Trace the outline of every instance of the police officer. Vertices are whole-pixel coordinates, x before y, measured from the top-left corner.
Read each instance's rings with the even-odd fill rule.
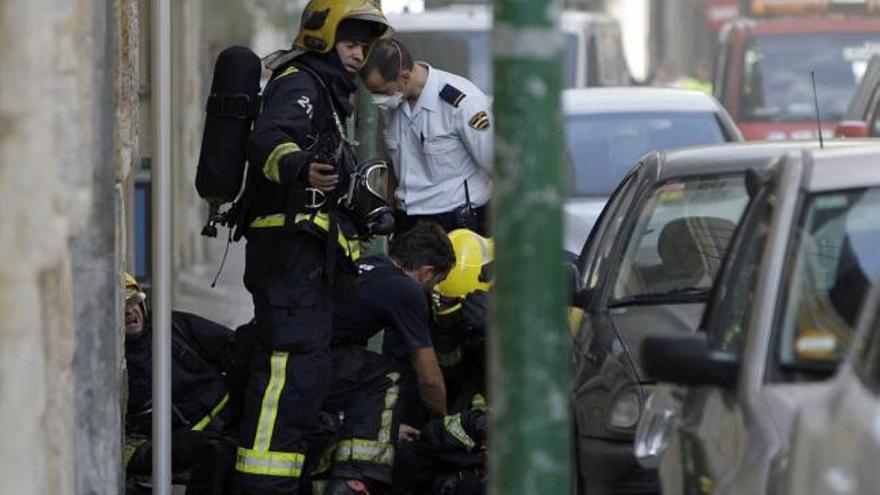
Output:
[[[382,40],[376,44],[360,74],[383,116],[386,147],[394,168],[397,184],[394,192],[399,210],[397,217],[398,229],[405,230],[421,219],[433,219],[448,231],[458,228],[467,228],[487,235],[487,208],[491,195],[491,171],[493,131],[490,103],[486,95],[467,79],[435,68],[424,62],[414,62],[405,46],[397,40]]]
[[[175,472],[189,471],[188,494],[224,494],[234,459],[235,444],[227,437],[232,435],[229,413],[225,373],[230,369],[233,333],[230,329],[192,314],[174,311],[172,315],[172,352],[171,356],[172,402],[172,467]],[[151,328],[144,303],[145,295],[134,278],[126,273],[125,352],[128,374],[128,402],[126,412],[126,433],[124,460],[128,480],[126,492],[132,494],[150,492],[140,484],[151,476],[152,350]]]
[[[314,428],[331,379],[332,297],[346,297],[356,278],[355,260],[359,255],[354,218],[337,204],[345,192],[354,150],[345,137],[344,123],[353,110],[349,98],[356,88],[355,79],[371,43],[389,29],[376,0],[311,0],[305,8],[293,48],[266,63],[274,71],[265,89],[262,112],[255,121],[248,145],[248,161],[255,174],[247,218],[245,284],[254,300],[257,331],[243,403],[240,444],[235,465],[240,486],[246,494],[297,494],[309,433]]]
[[[455,260],[452,246],[443,230],[435,224],[422,222],[391,240],[388,256],[378,255],[364,258],[360,265],[358,298],[334,307],[333,368],[333,383],[323,410],[332,413],[343,413],[344,420],[337,439],[315,471],[315,476],[332,479],[325,494],[379,493],[389,488],[400,414],[401,377],[405,383],[412,377],[422,405],[438,416],[444,415],[446,398],[443,378],[432,344],[430,330],[432,318],[428,294],[452,267]],[[384,329],[389,353],[382,356],[366,349],[367,341]]]

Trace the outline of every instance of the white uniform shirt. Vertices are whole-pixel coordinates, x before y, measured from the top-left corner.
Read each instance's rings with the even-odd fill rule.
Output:
[[[491,125],[491,111],[489,98],[471,82],[461,77],[432,67],[422,62],[417,62],[429,69],[427,80],[415,105],[405,101],[395,110],[383,114],[385,124],[384,135],[386,145],[398,182],[396,197],[399,207],[411,215],[426,215],[448,212],[464,204],[466,200],[464,183],[466,179],[471,202],[474,207],[484,206],[491,197],[491,174],[494,130]]]

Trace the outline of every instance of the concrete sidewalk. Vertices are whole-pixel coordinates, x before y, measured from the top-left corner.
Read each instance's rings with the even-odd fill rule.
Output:
[[[177,290],[175,294],[174,309],[191,312],[234,329],[253,318],[253,307],[250,294],[245,288],[243,282],[245,243],[243,239],[230,245],[226,262],[215,287],[210,287],[220,265],[226,245],[225,230],[217,238],[207,240],[207,262],[190,267],[176,274]]]

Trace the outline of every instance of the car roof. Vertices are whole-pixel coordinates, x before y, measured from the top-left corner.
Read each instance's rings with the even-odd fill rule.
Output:
[[[813,150],[803,153],[808,156],[809,171],[804,186],[808,192],[816,192],[874,186],[880,185],[880,139],[869,144],[863,140],[858,147],[838,149]]]
[[[757,19],[743,18],[732,21],[733,25],[740,29],[748,29],[755,35],[800,34],[869,32],[877,31],[880,27],[880,18],[855,15],[833,14],[808,14],[806,15],[797,15],[777,16]]]
[[[656,168],[656,180],[660,181],[672,178],[704,175],[742,172],[751,168],[764,169],[788,153],[803,150],[819,150],[819,143],[815,140],[793,141],[777,141],[733,143],[685,148],[658,152],[654,152],[654,161]],[[863,146],[871,140],[841,139],[827,141],[824,146],[832,148]]]
[[[563,110],[565,114],[586,114],[640,112],[715,112],[719,110],[720,106],[712,96],[696,91],[673,88],[641,87],[607,87],[605,88],[580,88],[564,90],[562,96]]]
[[[444,8],[430,9],[420,12],[388,13],[387,18],[395,31],[405,33],[423,31],[488,31],[492,22],[492,13],[488,5],[480,4],[467,4],[465,5],[452,5]],[[617,21],[608,15],[571,10],[563,10],[560,19],[561,30],[569,32],[577,31],[590,24],[601,25],[617,25]]]

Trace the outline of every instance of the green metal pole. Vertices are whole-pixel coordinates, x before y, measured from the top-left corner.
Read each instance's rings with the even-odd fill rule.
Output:
[[[355,139],[359,143],[356,149],[356,154],[359,161],[381,157],[379,138],[379,116],[377,107],[373,104],[371,95],[359,80],[356,96],[356,110]],[[369,254],[380,254],[386,251],[387,244],[385,236],[373,239],[366,251]]]
[[[561,38],[558,27],[561,0],[495,0],[493,39],[494,61],[495,151],[493,218],[497,268],[493,323],[490,339],[490,397],[494,409],[490,450],[490,493],[497,495],[568,495],[570,467],[570,437],[568,381],[568,341],[564,313],[564,285],[562,271],[562,171],[560,97],[561,75]]]
[[[372,102],[370,94],[359,81],[356,96],[356,115],[357,115],[355,136],[356,140],[359,144],[356,151],[358,160],[364,160],[379,157],[379,147],[378,134],[379,120],[378,109]]]

